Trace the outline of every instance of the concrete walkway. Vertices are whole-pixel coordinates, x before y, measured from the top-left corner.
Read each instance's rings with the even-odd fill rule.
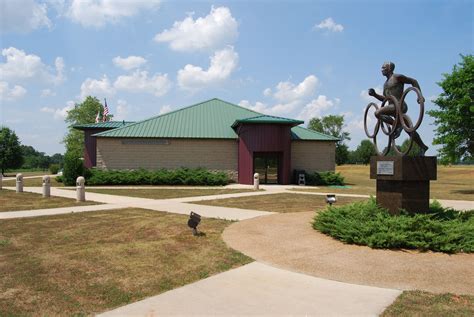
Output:
[[[100,316],[164,316],[177,315],[181,316],[244,315],[276,316],[289,315],[334,316],[378,316],[401,292],[397,290],[350,284],[321,279],[276,268],[262,263],[255,262],[239,268],[231,270],[135,303],[127,305],[99,315]]]
[[[66,207],[45,209],[41,209],[18,211],[0,212],[0,219],[24,218],[26,217],[49,216],[54,215],[75,213],[82,212],[95,211],[99,211],[117,209],[123,208],[122,206],[114,204],[103,204],[101,205],[92,205],[72,207]]]
[[[86,192],[86,199],[88,200],[102,203],[107,205],[99,205],[102,209],[97,208],[96,210],[101,210],[119,208],[141,208],[159,211],[188,215],[192,210],[204,217],[231,220],[243,220],[273,214],[273,212],[269,212],[254,210],[201,205],[184,203],[188,201],[197,201],[201,199],[209,199],[239,197],[269,194],[269,192],[263,191],[249,192],[220,195],[181,198],[173,199],[162,199],[162,200],[143,198],[113,195]],[[0,212],[0,219],[14,218],[16,213],[20,217],[67,213],[71,213],[71,208],[53,208],[55,209],[43,210],[40,212],[34,210],[21,212],[17,211],[13,212]],[[77,195],[75,191],[53,187],[51,189],[51,195],[61,197],[75,199]],[[24,192],[42,193],[42,187],[25,187]],[[84,206],[82,207],[75,207],[74,212],[91,211],[92,206]],[[6,189],[14,190],[14,187],[6,187]]]

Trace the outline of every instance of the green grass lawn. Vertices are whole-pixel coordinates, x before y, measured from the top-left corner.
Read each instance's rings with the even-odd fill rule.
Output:
[[[237,193],[248,192],[252,192],[255,190],[249,189],[225,189],[221,188],[211,189],[185,189],[179,188],[175,189],[163,188],[154,188],[132,189],[108,189],[86,188],[86,192],[106,194],[115,195],[135,197],[155,199],[165,199],[185,197],[203,196],[212,195],[230,194]]]
[[[404,291],[381,315],[381,317],[416,316],[441,316],[445,317],[452,316],[465,316],[467,317],[474,316],[474,296],[449,294],[436,294],[419,291]]]
[[[24,181],[24,187],[41,187],[42,185],[42,176],[44,175],[48,175],[43,173],[39,176],[34,178],[24,178],[23,183]],[[55,177],[51,177],[50,179],[52,188],[53,187],[64,187],[64,184],[56,181]],[[16,185],[16,180],[14,179],[12,180],[4,180],[3,182],[3,186],[8,187],[8,186],[15,187]]]
[[[50,208],[69,207],[75,206],[96,205],[100,203],[87,201],[85,202],[76,202],[76,200],[67,198],[57,197],[52,196],[48,198],[43,198],[41,194],[31,193],[25,192],[21,193],[17,193],[11,190],[7,190],[3,189],[5,190],[0,190],[0,212],[11,211],[25,210],[42,209]]]
[[[327,207],[326,206],[326,196],[286,193],[281,194],[274,194],[243,197],[222,199],[208,200],[195,202],[191,202],[195,204],[228,207],[276,212],[284,213],[289,212],[313,211]],[[360,198],[344,197],[338,197],[337,205],[341,205],[360,200]]]
[[[438,165],[437,181],[430,181],[430,199],[463,200],[474,201],[474,166],[444,166]],[[336,167],[336,171],[341,173],[344,176],[346,185],[350,188],[337,188],[325,186],[318,186],[318,188],[304,187],[295,189],[295,191],[323,192],[374,195],[376,194],[376,187],[375,180],[369,178],[370,170],[369,165],[343,165]]]
[[[122,209],[103,212],[92,212],[53,216],[4,220],[0,222],[0,316],[35,315],[39,316],[68,315],[90,315],[143,299],[250,262],[251,259],[227,247],[221,238],[221,234],[230,221],[211,219],[204,219],[199,228],[205,236],[193,236],[187,225],[188,216],[136,209]]]

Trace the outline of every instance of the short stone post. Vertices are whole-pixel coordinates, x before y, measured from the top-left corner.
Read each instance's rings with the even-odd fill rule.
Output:
[[[48,175],[44,176],[43,175],[42,182],[42,187],[43,189],[42,193],[43,197],[50,197],[50,188],[51,184],[50,180],[50,176],[46,176]]]
[[[259,173],[255,173],[254,176],[254,190],[259,190]]]
[[[16,192],[19,193],[23,192],[23,175],[20,173],[16,175]]]
[[[3,176],[1,172],[0,173],[0,190],[2,190],[2,188]]]
[[[81,176],[79,176],[76,181],[76,193],[77,201],[80,202],[84,202],[85,200],[85,178]]]

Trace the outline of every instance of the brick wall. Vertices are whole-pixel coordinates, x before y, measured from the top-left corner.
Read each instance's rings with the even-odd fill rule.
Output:
[[[320,171],[335,171],[335,142],[319,141],[292,141],[291,146],[291,165],[292,171],[295,169],[301,169],[307,172]]]
[[[238,158],[237,153],[238,149],[237,140],[181,139],[168,139],[164,140],[154,139],[132,139],[110,138],[97,138],[97,168],[104,169],[136,169],[140,168],[151,169],[156,169],[161,168],[172,169],[182,167],[202,167],[211,170],[216,170],[228,172],[235,178],[237,174]],[[169,142],[169,144],[161,144],[157,141],[165,141],[161,143]]]

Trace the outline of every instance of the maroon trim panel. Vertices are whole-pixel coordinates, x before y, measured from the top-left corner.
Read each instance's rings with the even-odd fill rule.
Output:
[[[239,136],[238,155],[238,182],[241,184],[253,184],[253,157],[255,152],[261,153],[266,152],[280,153],[280,157],[279,180],[280,184],[290,184],[291,180],[291,126],[278,124],[244,124],[239,125],[235,130]]]
[[[96,138],[91,135],[101,132],[106,131],[111,129],[85,129],[84,132],[84,165],[86,168],[90,168],[96,166]]]

